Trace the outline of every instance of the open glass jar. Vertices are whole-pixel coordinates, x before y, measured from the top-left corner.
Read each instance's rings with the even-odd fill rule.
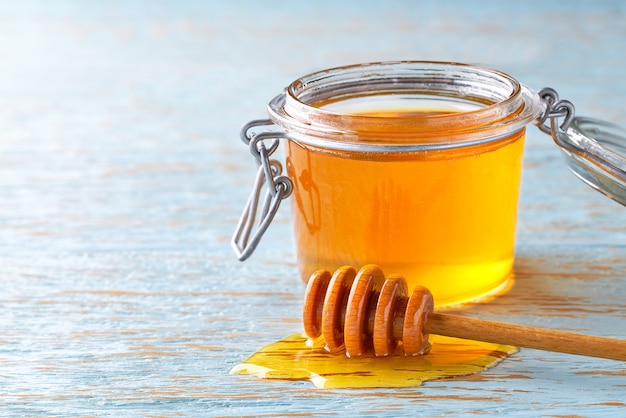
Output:
[[[335,269],[343,265],[378,264],[386,274],[399,274],[406,278],[410,289],[419,284],[430,288],[438,306],[457,303],[487,295],[505,287],[513,267],[517,210],[526,124],[536,122],[564,148],[573,171],[588,171],[589,159],[569,145],[572,122],[574,106],[559,99],[551,88],[537,94],[502,72],[470,65],[440,62],[404,61],[363,64],[329,69],[299,78],[268,104],[270,120],[253,121],[243,127],[242,136],[260,165],[253,192],[232,241],[240,260],[248,257],[271,221],[281,200],[291,194],[293,223],[300,276],[305,282],[316,269]],[[610,170],[611,196],[619,201],[625,178],[623,160],[618,154]],[[286,138],[286,176],[281,174],[282,165],[270,158],[281,138]],[[603,178],[600,187],[592,180],[588,182],[600,189],[607,181],[607,168],[595,160],[590,165],[598,169],[591,179]],[[558,116],[566,119],[560,127],[554,121]],[[253,232],[255,219],[260,217],[259,227]],[[550,117],[551,128],[542,124]],[[604,152],[608,149],[592,139]],[[581,142],[581,135],[575,135],[575,142]],[[265,199],[260,197],[266,185]]]

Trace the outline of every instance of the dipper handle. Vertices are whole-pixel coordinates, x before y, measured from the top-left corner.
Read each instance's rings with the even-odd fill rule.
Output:
[[[571,354],[626,361],[626,340],[601,337],[527,326],[514,325],[498,322],[481,320],[431,312],[427,317],[425,324],[425,332],[440,335],[522,347]]]
[[[428,335],[433,334],[521,347],[557,352],[626,361],[626,340],[615,339],[469,318],[433,312],[434,306],[432,294],[426,287],[417,286],[409,297],[405,279],[400,276],[385,277],[379,267],[367,264],[358,271],[349,266],[341,267],[332,274],[327,270],[320,270],[312,275],[307,285],[303,314],[305,333],[312,338],[323,337],[329,352],[344,350],[347,356],[360,356],[372,348],[376,356],[386,356],[392,353],[400,341],[405,355],[411,356],[424,354],[429,351]]]

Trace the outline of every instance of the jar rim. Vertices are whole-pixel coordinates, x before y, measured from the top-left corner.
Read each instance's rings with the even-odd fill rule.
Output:
[[[335,67],[306,75],[294,81],[267,105],[270,118],[292,138],[310,145],[334,149],[373,151],[440,149],[472,145],[502,138],[522,129],[542,112],[542,105],[538,95],[503,72],[475,65],[438,61],[386,61]],[[472,104],[474,109],[449,113],[425,114],[419,111],[396,117],[335,111],[322,104],[362,97],[385,95],[405,95],[413,99],[433,98],[443,102]]]

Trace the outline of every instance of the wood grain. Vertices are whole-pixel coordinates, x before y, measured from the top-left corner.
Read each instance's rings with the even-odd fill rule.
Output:
[[[465,318],[459,316],[436,313],[429,313],[424,329],[428,333],[509,345],[548,351],[617,360],[626,362],[626,340],[560,331],[537,327],[523,326],[500,322],[477,319]]]
[[[241,124],[265,116],[265,105],[291,81],[312,71],[357,62],[405,59],[428,59],[480,63],[505,71],[536,90],[548,84],[576,104],[578,112],[626,125],[626,85],[623,81],[626,11],[623,2],[606,0],[573,4],[562,2],[364,2],[360,1],[274,2],[133,1],[103,2],[29,0],[0,3],[0,275],[0,411],[8,416],[187,416],[464,415],[623,416],[625,368],[621,363],[524,349],[485,374],[401,390],[318,391],[306,383],[265,381],[227,374],[230,369],[262,346],[301,330],[303,284],[297,279],[288,204],[284,204],[257,252],[244,265],[235,260],[228,243],[252,184],[256,165],[238,137]],[[520,204],[514,287],[504,296],[450,311],[456,315],[626,339],[626,210],[588,188],[568,172],[552,140],[529,125]]]

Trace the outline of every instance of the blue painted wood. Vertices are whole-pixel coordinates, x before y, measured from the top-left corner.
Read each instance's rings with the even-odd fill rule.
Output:
[[[579,114],[601,117],[626,126],[624,69],[626,65],[626,8],[621,1],[567,2],[501,2],[319,1],[315,2],[93,1],[9,1],[0,4],[0,272],[4,284],[0,299],[0,409],[6,415],[112,415],[199,416],[318,415],[468,415],[472,414],[618,416],[626,405],[626,368],[623,363],[524,350],[484,374],[400,390],[316,390],[307,382],[262,381],[250,377],[227,375],[231,368],[261,346],[299,330],[303,286],[296,278],[288,210],[282,210],[256,254],[243,265],[234,259],[228,241],[252,183],[254,163],[237,137],[240,124],[264,115],[265,104],[295,77],[331,66],[376,60],[427,59],[482,63],[509,73],[535,89],[549,84],[577,105]],[[465,308],[463,314],[490,319],[626,338],[626,209],[589,189],[565,170],[560,153],[548,137],[531,127],[528,134],[519,221],[515,287],[506,296]]]

